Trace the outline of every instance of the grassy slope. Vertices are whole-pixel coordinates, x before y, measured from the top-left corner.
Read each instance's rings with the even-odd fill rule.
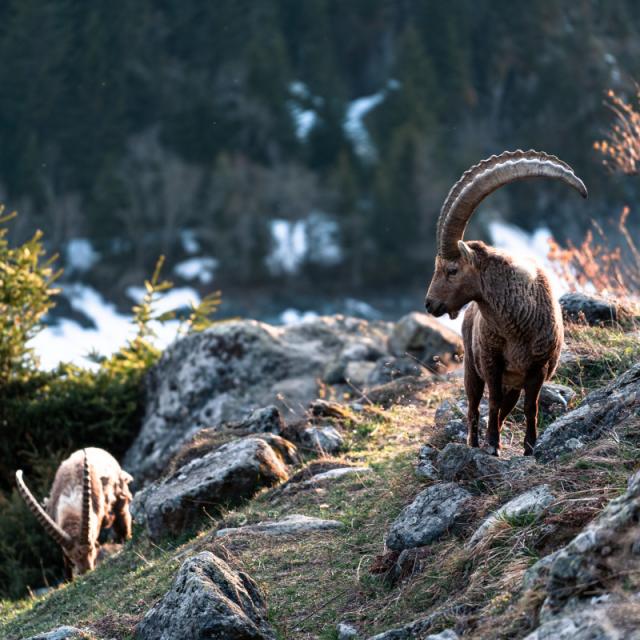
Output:
[[[564,544],[612,498],[623,490],[629,473],[640,465],[640,453],[633,439],[638,425],[627,425],[627,436],[606,439],[559,465],[537,467],[537,478],[505,483],[488,493],[480,493],[466,514],[465,521],[445,539],[424,549],[421,571],[393,586],[369,569],[383,566],[394,558],[382,555],[384,534],[399,510],[426,485],[416,478],[412,470],[418,447],[436,435],[433,425],[433,411],[443,398],[460,393],[461,379],[453,378],[421,392],[393,409],[366,412],[347,425],[352,443],[344,461],[372,466],[374,474],[344,477],[329,486],[296,492],[265,491],[243,507],[223,515],[226,526],[297,513],[339,519],[346,525],[343,530],[297,538],[237,537],[218,542],[211,533],[222,525],[215,519],[193,535],[153,546],[139,530],[125,550],[82,579],[56,589],[39,598],[0,603],[0,637],[18,638],[62,624],[93,625],[99,635],[130,639],[135,622],[164,593],[183,557],[205,547],[220,551],[247,570],[261,585],[269,602],[270,617],[281,638],[335,638],[335,624],[341,620],[351,621],[369,634],[405,623],[439,608],[463,604],[473,609],[465,623],[471,635],[480,638],[520,638],[534,623],[539,600],[534,592],[523,601],[517,593],[524,570],[539,557]],[[575,386],[581,396],[636,361],[640,353],[637,337],[600,329],[575,329],[567,338],[583,361],[560,370],[559,378]],[[462,543],[490,510],[510,497],[542,481],[551,485],[558,499],[544,519],[506,520],[471,554]],[[516,412],[505,433],[505,455],[518,454],[522,437],[521,415]],[[444,617],[440,625],[443,629],[454,621]]]

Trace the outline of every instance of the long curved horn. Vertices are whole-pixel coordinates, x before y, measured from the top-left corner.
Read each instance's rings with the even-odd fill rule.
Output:
[[[583,197],[587,198],[587,190],[584,184],[575,174],[570,166],[556,157],[543,152],[518,150],[513,152],[504,152],[498,156],[493,156],[470,168],[451,189],[443,205],[438,222],[437,238],[439,255],[446,259],[456,259],[460,254],[457,243],[461,240],[470,217],[481,201],[500,187],[515,181],[535,177],[545,177],[561,180],[578,191]]]
[[[82,505],[81,534],[80,539],[86,544],[90,544],[90,518],[92,490],[90,467],[86,450],[84,448],[83,483]]]
[[[15,475],[18,490],[21,496],[25,501],[29,508],[47,532],[57,543],[66,548],[72,546],[72,540],[70,536],[55,523],[55,522],[46,512],[31,493],[24,482],[22,470],[18,470]]]

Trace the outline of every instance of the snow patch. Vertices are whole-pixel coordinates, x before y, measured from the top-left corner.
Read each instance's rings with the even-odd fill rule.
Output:
[[[281,313],[279,317],[280,323],[284,325],[298,324],[299,323],[312,320],[319,317],[318,313],[314,311],[302,311],[292,308],[288,308]]]
[[[89,239],[85,238],[74,238],[68,241],[65,249],[65,253],[67,269],[72,272],[85,272],[90,270],[99,259],[100,255],[93,247]]]
[[[209,284],[214,278],[215,272],[219,265],[219,261],[211,257],[194,257],[179,263],[174,267],[174,271],[177,275],[186,280],[193,280],[197,279],[201,284]]]

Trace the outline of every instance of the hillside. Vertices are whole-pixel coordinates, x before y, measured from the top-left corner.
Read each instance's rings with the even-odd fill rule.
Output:
[[[19,240],[42,227],[49,250],[59,252],[67,281],[89,285],[123,308],[130,306],[126,288],[137,285],[162,253],[176,282],[203,292],[214,282],[230,299],[269,288],[264,307],[293,287],[295,295],[345,293],[352,297],[373,289],[421,286],[432,266],[434,221],[448,188],[468,166],[503,149],[534,148],[556,154],[571,164],[590,189],[586,210],[560,189],[542,193],[527,185],[502,193],[475,222],[474,237],[482,236],[490,219],[500,218],[530,231],[547,226],[558,240],[580,239],[594,218],[602,225],[639,197],[636,183],[607,175],[594,145],[611,126],[611,114],[602,103],[609,88],[632,100],[638,76],[638,5],[630,0],[613,2],[531,0],[527,3],[458,1],[443,3],[424,0],[345,2],[337,0],[219,0],[215,3],[126,0],[113,6],[30,0],[8,0],[0,8],[0,148],[0,199],[21,214],[14,234]],[[242,315],[263,317],[264,309],[242,309]],[[629,224],[637,228],[635,211]]]
[[[462,381],[456,355],[458,340],[418,313],[391,325],[332,316],[284,329],[247,321],[225,322],[170,347],[147,377],[147,403],[141,431],[125,459],[139,482],[133,508],[137,523],[133,540],[80,580],[19,601],[2,601],[0,636],[15,640],[70,624],[82,631],[54,637],[117,638],[171,638],[180,625],[198,637],[322,639],[495,638],[634,638],[640,623],[635,535],[640,507],[639,451],[640,404],[639,334],[634,322],[610,326],[568,325],[566,349],[556,379],[543,392],[542,433],[534,459],[522,457],[523,417],[518,409],[504,426],[502,458],[497,459],[464,446]]]

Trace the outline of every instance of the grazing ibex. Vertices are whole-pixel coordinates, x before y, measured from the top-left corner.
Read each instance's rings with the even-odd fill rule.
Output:
[[[67,579],[72,578],[95,568],[96,560],[100,546],[98,540],[102,528],[112,528],[117,538],[121,541],[131,538],[131,518],[128,507],[132,497],[128,487],[133,478],[122,469],[114,458],[104,450],[96,448],[89,448],[75,452],[61,464],[57,471],[45,509],[37,501],[24,483],[22,470],[16,472],[17,489],[29,508],[48,533],[62,548]]]
[[[543,382],[551,377],[555,370],[563,341],[563,328],[560,307],[552,293],[548,277],[539,266],[522,263],[505,253],[478,241],[464,242],[462,238],[469,219],[480,202],[499,187],[521,179],[543,177],[561,180],[586,197],[587,189],[568,164],[553,156],[537,151],[516,151],[494,156],[470,168],[453,187],[445,200],[438,220],[435,270],[425,301],[426,310],[438,317],[447,312],[454,319],[465,304],[471,303],[465,313],[462,329],[464,348],[464,382],[468,403],[468,445],[478,447],[479,406],[486,383],[489,391],[489,408],[487,446],[488,452],[498,456],[502,423],[515,405],[523,388],[525,395],[526,433],[524,443],[524,455],[532,455],[537,435],[538,398]]]

